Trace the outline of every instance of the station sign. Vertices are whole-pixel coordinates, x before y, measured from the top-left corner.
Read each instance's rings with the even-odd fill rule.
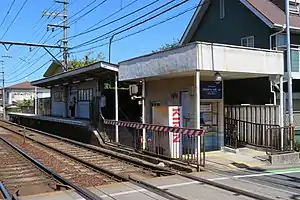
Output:
[[[213,81],[201,81],[200,84],[200,98],[203,99],[222,99],[223,92],[222,91],[222,83],[217,83]]]

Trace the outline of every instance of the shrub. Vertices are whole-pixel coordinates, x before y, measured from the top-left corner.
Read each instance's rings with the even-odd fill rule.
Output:
[[[296,150],[294,151],[300,152],[300,140],[297,140],[295,143],[294,149]]]

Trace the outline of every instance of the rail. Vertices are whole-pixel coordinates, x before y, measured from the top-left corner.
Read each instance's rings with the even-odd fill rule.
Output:
[[[4,185],[0,182],[0,190],[3,196],[6,200],[12,200],[11,196],[9,194]]]
[[[52,170],[48,168],[28,155],[16,146],[10,142],[5,139],[0,137],[1,141],[2,140],[16,151],[24,157],[29,160],[41,169],[52,176],[59,181],[64,184],[69,186],[73,189],[81,196],[86,199],[91,200],[101,200],[103,199],[97,196],[93,193],[83,188],[77,186],[71,182],[65,179],[58,174]]]
[[[271,128],[279,128],[279,125],[257,123],[240,120],[229,118],[225,118],[224,128],[225,132],[225,145],[233,148],[237,148],[240,146],[248,145],[260,147],[266,148],[269,144],[270,139],[269,136],[265,133]]]
[[[145,124],[136,122],[132,122],[109,120],[104,119],[105,131],[110,135],[114,135],[114,126],[124,127],[128,129],[131,134],[127,137],[125,136],[127,131],[122,133],[122,129],[119,129],[120,140],[123,145],[130,146],[137,150],[142,150],[146,153],[160,157],[169,158],[167,159],[182,161],[182,162],[197,166],[198,170],[200,170],[200,167],[205,165],[205,142],[204,137],[205,129],[190,129],[186,128],[165,126],[149,124]],[[143,129],[146,133],[146,138],[143,138]],[[145,147],[143,150],[143,141],[145,143]]]
[[[266,136],[269,140],[268,139],[268,143],[266,146],[266,152],[268,155],[272,155],[276,154],[293,152],[294,150],[294,127],[287,126],[289,127],[283,127],[269,128],[266,132]]]

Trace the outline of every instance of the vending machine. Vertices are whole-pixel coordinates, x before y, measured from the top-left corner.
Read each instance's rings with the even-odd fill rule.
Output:
[[[168,132],[149,132],[148,135],[150,134],[151,145],[151,148],[157,153],[172,157],[173,158],[179,158],[182,154],[182,137],[183,136],[178,133]],[[152,123],[155,125],[165,126],[178,127],[182,127],[183,120],[182,115],[182,107],[180,106],[155,106],[153,107],[152,108]]]

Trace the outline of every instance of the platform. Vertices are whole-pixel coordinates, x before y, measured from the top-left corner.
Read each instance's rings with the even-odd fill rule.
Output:
[[[74,119],[58,117],[50,116],[42,116],[33,114],[21,113],[14,113],[12,112],[7,114],[9,115],[7,116],[12,117],[23,117],[40,120],[55,122],[68,124],[80,126],[88,126],[90,125],[90,121],[85,119]]]
[[[98,146],[102,141],[96,128],[92,126],[89,120],[83,119],[74,119],[58,117],[50,116],[41,116],[32,114],[20,113],[8,113],[9,121],[24,126],[45,132],[59,136],[88,144],[92,144]]]

